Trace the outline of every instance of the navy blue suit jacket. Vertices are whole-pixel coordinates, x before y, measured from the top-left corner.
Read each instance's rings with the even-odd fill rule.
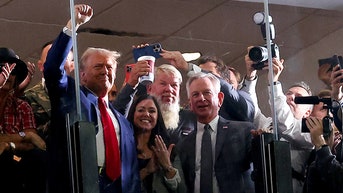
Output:
[[[244,185],[243,174],[249,167],[251,160],[251,135],[250,130],[255,129],[252,123],[248,122],[230,121],[224,119],[221,116],[218,123],[215,150],[214,167],[215,174],[218,182],[219,189],[221,193],[244,193]],[[179,154],[181,161],[185,177],[185,181],[189,193],[194,193],[195,167],[195,161],[196,129],[189,136],[185,137],[180,142]]]
[[[44,65],[44,77],[45,77],[52,108],[52,118],[51,122],[52,126],[51,137],[50,142],[48,142],[48,149],[52,150],[53,154],[57,153],[57,155],[50,155],[51,159],[59,159],[57,160],[51,160],[51,163],[60,165],[64,168],[66,167],[65,163],[68,159],[65,152],[63,152],[66,145],[65,125],[65,115],[69,113],[71,125],[78,120],[78,116],[76,113],[76,95],[75,82],[73,78],[67,76],[64,70],[64,63],[72,46],[71,37],[61,32],[57,39],[54,42],[48,54],[46,62]],[[118,121],[120,128],[120,137],[121,169],[121,180],[122,192],[140,192],[140,181],[136,148],[132,126],[123,115],[118,112],[109,103],[109,106]],[[97,97],[85,87],[81,87],[80,90],[81,113],[82,120],[88,121],[94,123],[97,129],[97,115],[96,111],[97,101]],[[61,180],[67,183],[63,177],[68,177],[66,173],[60,172],[61,168],[57,168],[53,173],[51,179],[53,184],[63,186],[63,182],[59,181]],[[56,169],[56,165],[52,166]],[[51,188],[59,188],[54,186]],[[117,192],[112,190],[111,190],[111,192]]]

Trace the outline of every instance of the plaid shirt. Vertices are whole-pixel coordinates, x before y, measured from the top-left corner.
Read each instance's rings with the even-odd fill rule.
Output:
[[[26,129],[36,129],[35,121],[33,112],[31,106],[25,101],[15,97],[12,95],[6,99],[6,103],[5,105],[3,121],[0,124],[0,132],[2,133],[13,134],[17,133]]]

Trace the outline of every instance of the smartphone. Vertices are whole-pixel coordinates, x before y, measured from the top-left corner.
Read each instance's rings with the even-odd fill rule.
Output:
[[[342,56],[341,56],[336,55],[332,56],[332,61],[331,66],[333,67],[337,65],[338,64],[339,64],[341,69],[343,68],[343,60]]]
[[[162,47],[160,43],[155,43],[150,45],[138,48],[134,48],[133,50],[133,54],[135,62],[137,62],[138,58],[142,56],[154,56],[156,59],[161,57],[160,52],[161,54],[162,48]]]
[[[310,131],[306,124],[306,118],[303,118],[302,121],[302,127],[301,132],[304,133],[309,133]]]
[[[331,58],[333,58],[333,62],[331,64],[332,68],[338,64],[339,64],[340,69],[343,69],[343,60],[342,56],[339,56],[335,55]],[[341,79],[340,82],[343,82],[343,79]]]
[[[323,65],[329,64],[331,66],[327,69],[327,73],[332,71],[334,66],[335,67],[338,63],[339,64],[341,69],[343,68],[343,60],[342,56],[333,55],[333,56],[329,58],[319,59],[318,62],[320,68]]]
[[[132,69],[133,68],[135,64],[126,64],[125,67],[125,83],[127,83],[130,77]]]

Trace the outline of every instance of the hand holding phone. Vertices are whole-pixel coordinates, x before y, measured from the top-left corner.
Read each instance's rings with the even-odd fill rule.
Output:
[[[139,57],[144,56],[152,56],[156,59],[161,57],[160,53],[162,52],[162,47],[160,43],[156,43],[147,46],[136,48],[133,49],[133,54],[135,62],[137,62]]]
[[[342,56],[339,56],[335,55],[332,57],[333,59],[332,65],[331,63],[332,68],[337,65],[339,65],[340,69],[343,69],[343,60]],[[343,80],[343,79],[341,79],[340,81],[342,84]]]

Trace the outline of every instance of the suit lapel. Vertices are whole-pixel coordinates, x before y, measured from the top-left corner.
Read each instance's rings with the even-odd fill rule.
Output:
[[[189,171],[190,171],[188,177],[189,175],[190,186],[192,186],[192,188],[190,188],[194,190],[195,172],[195,157],[196,139],[196,130],[195,130],[189,135],[190,139],[187,139],[187,136],[186,138],[188,143],[188,145],[181,148],[185,148],[188,153],[186,154],[189,155],[187,161],[188,159],[188,163]]]
[[[98,131],[98,125],[97,116],[98,118],[97,111],[97,97],[85,87],[83,86],[80,88],[85,97],[87,98],[88,102],[85,101],[87,100],[81,100],[82,104],[81,103],[81,107],[85,108],[87,110],[83,110],[82,116],[87,120],[94,123],[96,127],[96,134]],[[84,112],[86,112],[89,114],[84,114]],[[82,95],[81,96],[82,98]]]
[[[225,141],[226,135],[226,133],[228,129],[228,125],[220,116],[218,123],[217,131],[217,135],[215,149],[215,156],[214,163],[215,163],[219,155],[219,154],[223,147]]]
[[[178,146],[178,151],[182,152],[181,158],[183,163],[182,164],[184,168],[182,169],[188,169],[184,171],[186,179],[190,185],[191,186],[194,188],[195,172],[195,158],[196,138],[196,127],[194,131],[193,131],[187,136],[183,138],[180,144],[180,146]]]

